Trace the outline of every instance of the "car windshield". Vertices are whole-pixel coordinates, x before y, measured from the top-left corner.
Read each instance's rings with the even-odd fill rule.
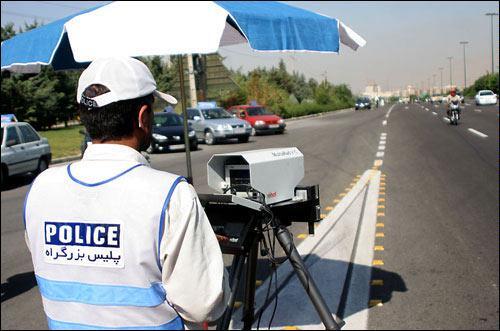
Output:
[[[369,100],[365,98],[358,98],[356,102],[359,103],[369,103]]]
[[[160,114],[154,114],[154,126],[159,127],[180,126],[184,125],[183,124],[182,118],[178,115],[173,113],[165,114],[158,113]]]
[[[228,118],[232,118],[233,116],[221,108],[210,108],[208,109],[203,109],[201,110],[205,119],[217,119]]]
[[[247,113],[248,111],[249,116],[268,115],[272,115],[272,113],[271,113],[264,108],[260,107],[253,107],[251,108],[247,108]]]
[[[493,95],[493,92],[489,91],[484,91],[486,92],[480,92],[480,96],[486,96]]]

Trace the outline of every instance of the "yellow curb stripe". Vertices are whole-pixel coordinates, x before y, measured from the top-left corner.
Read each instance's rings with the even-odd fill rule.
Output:
[[[379,213],[377,213],[377,217],[385,217],[385,213],[383,212]]]
[[[257,287],[262,285],[263,281],[261,280],[256,280],[255,284],[256,284]]]
[[[381,260],[373,260],[373,265],[376,266],[383,266],[384,264],[385,263]]]
[[[379,306],[379,307],[383,306],[383,304],[381,300],[371,300],[369,301],[369,305],[370,309],[372,307]]]
[[[298,327],[294,326],[286,326],[281,330],[300,330]]]
[[[384,223],[378,223],[377,222],[376,227],[384,227]]]
[[[381,209],[385,209],[385,206],[381,205],[377,205],[379,206],[376,208]]]
[[[385,192],[379,192],[379,195],[385,195]]]
[[[385,182],[381,182],[380,185],[381,186],[386,186],[386,183]]]
[[[320,217],[322,219],[326,218],[327,216],[327,214],[321,214]]]
[[[380,233],[376,233],[376,237],[379,238],[385,237],[384,233],[378,232]]]
[[[371,285],[374,286],[383,286],[384,284],[383,280],[381,279],[375,279],[371,281]]]
[[[234,307],[236,309],[240,308],[242,306],[242,302],[240,301],[235,301],[234,304],[233,308]]]
[[[330,211],[334,209],[332,206],[328,206],[324,209],[327,211]]]
[[[338,203],[342,200],[338,199],[335,199],[334,198],[333,203]]]
[[[378,202],[385,202],[385,198],[380,198],[379,197]]]
[[[382,246],[375,246],[374,249],[376,251],[384,251],[384,247]]]
[[[343,197],[346,196],[346,193],[341,193],[340,192],[339,197]]]
[[[298,235],[297,236],[298,239],[303,239],[307,237],[307,234],[300,234]]]

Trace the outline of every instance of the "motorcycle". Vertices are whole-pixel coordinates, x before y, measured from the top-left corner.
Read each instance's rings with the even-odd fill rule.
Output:
[[[460,116],[460,109],[459,102],[457,101],[453,101],[450,105],[449,114],[450,124],[453,125],[458,125],[458,121]]]

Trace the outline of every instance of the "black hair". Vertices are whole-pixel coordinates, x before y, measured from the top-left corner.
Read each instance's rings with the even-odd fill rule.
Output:
[[[113,140],[119,140],[133,135],[134,128],[138,126],[138,115],[140,110],[143,105],[148,105],[148,111],[152,112],[152,105],[155,97],[151,94],[149,95],[134,99],[118,101],[102,107],[89,107],[81,103],[79,106],[79,113],[81,121],[92,139],[96,139],[102,142]],[[85,97],[92,98],[110,91],[106,86],[99,84],[93,84],[86,88],[83,94]]]

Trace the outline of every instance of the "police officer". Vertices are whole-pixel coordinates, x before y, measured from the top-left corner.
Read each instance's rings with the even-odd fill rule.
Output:
[[[223,313],[229,294],[229,289],[219,245],[194,189],[181,177],[151,168],[140,152],[149,146],[152,133],[153,112],[152,107],[155,96],[173,104],[178,103],[172,96],[156,91],[156,83],[149,69],[141,62],[133,58],[121,57],[95,60],[82,74],[78,82],[77,99],[80,105],[80,117],[93,142],[86,150],[81,161],[64,166],[50,168],[37,177],[26,196],[24,217],[28,247],[31,251],[35,274],[50,329],[90,329],[103,328],[166,329],[199,328],[201,322],[215,320]]]

